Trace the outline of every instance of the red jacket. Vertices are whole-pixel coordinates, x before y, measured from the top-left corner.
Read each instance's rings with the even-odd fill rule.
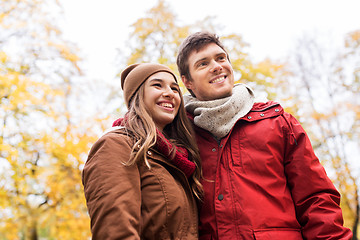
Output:
[[[352,235],[351,231],[343,226],[342,212],[339,206],[340,196],[314,153],[309,138],[297,120],[291,115],[285,112],[279,104],[274,102],[255,103],[251,111],[237,122],[229,134],[219,142],[208,132],[195,126],[197,141],[201,154],[204,178],[203,182],[205,197],[200,212],[200,239],[219,239],[223,240],[248,239],[294,240],[299,239],[351,239]],[[194,117],[189,115],[190,120]]]

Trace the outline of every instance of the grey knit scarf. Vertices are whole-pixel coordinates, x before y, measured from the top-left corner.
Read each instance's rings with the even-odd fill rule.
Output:
[[[205,101],[200,101],[189,95],[184,96],[185,107],[188,112],[194,115],[194,121],[195,125],[208,131],[214,135],[217,139],[221,139],[228,134],[238,119],[246,115],[252,108],[254,101],[254,94],[251,88],[243,84],[235,84],[233,90],[232,96],[220,99]]]

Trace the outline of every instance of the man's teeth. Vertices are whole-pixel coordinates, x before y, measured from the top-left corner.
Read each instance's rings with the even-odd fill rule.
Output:
[[[173,105],[169,103],[162,103],[159,105],[167,108],[173,108]]]
[[[226,78],[224,77],[220,77],[220,78],[213,80],[212,83],[214,83],[222,81]]]

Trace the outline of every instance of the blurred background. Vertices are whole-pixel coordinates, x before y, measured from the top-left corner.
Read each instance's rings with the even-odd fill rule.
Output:
[[[206,0],[190,1],[148,0],[130,1],[108,0],[0,0],[0,240],[90,239],[90,220],[88,216],[81,180],[81,171],[91,146],[112,123],[126,112],[118,75],[126,65],[138,62],[158,62],[167,65],[177,73],[175,62],[178,46],[189,33],[204,30],[218,33],[229,53],[237,81],[251,86],[259,97],[280,102],[286,110],[298,118],[309,135],[316,153],[327,172],[342,196],[341,202],[345,223],[354,233],[354,239],[358,239],[360,200],[359,196],[360,154],[360,21],[358,13],[360,2],[355,0],[318,0],[314,1],[258,0]]]

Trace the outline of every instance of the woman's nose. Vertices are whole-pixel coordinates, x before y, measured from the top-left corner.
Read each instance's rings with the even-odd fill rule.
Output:
[[[170,98],[174,97],[174,92],[171,87],[166,87],[163,92],[163,96],[168,97],[172,97]]]

